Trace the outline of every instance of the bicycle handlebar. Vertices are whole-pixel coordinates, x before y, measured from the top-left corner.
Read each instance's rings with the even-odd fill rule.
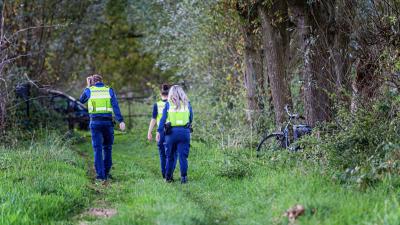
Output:
[[[288,106],[289,105],[285,105],[285,107],[284,107],[287,114],[288,114],[289,118],[293,119],[297,119],[301,117],[297,114],[293,114],[289,111]]]
[[[288,108],[288,105],[284,105],[286,106],[284,107],[286,112],[290,118],[292,118],[297,114],[291,114]]]
[[[290,116],[290,113],[288,109],[288,105],[285,105],[284,110],[285,108],[286,113]]]

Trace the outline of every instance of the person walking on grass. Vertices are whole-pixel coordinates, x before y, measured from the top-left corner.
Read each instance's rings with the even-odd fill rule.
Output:
[[[104,181],[111,177],[110,175],[110,171],[112,164],[112,147],[114,140],[114,127],[112,119],[112,113],[114,112],[116,119],[119,123],[119,126],[122,131],[125,130],[125,124],[122,117],[116,95],[112,88],[104,85],[102,77],[97,74],[87,78],[87,88],[85,88],[80,98],[80,102],[84,103],[88,102],[88,109],[90,116],[90,126],[92,140],[92,144],[94,152],[94,163],[96,174],[96,179],[100,181]]]
[[[165,136],[166,144],[165,143],[167,161],[166,166],[166,182],[173,182],[173,177],[172,177],[175,167],[176,160],[174,156],[176,152],[178,152],[179,158],[181,177],[181,184],[187,183],[188,159],[190,147],[190,138],[191,126],[193,119],[193,112],[189,101],[181,86],[175,85],[171,87],[168,96],[168,101],[165,105],[159,125],[156,138],[159,141],[163,132],[165,132]]]
[[[152,118],[150,122],[147,137],[150,142],[152,139],[152,132],[155,125],[159,126],[159,124],[162,114],[164,108],[168,98],[169,89],[169,85],[165,84],[164,83],[161,87],[161,100],[154,104],[153,107]],[[165,136],[163,131],[161,134],[160,132],[160,137],[157,143],[159,154],[162,177],[165,179],[166,171],[166,162],[165,141]],[[175,169],[177,156],[177,151],[174,155],[175,160],[175,164],[173,166]]]

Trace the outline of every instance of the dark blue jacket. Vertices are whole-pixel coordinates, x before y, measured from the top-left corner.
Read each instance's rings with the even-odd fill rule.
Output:
[[[164,127],[166,122],[167,116],[168,111],[170,106],[169,102],[167,102],[164,109],[162,113],[162,115],[159,126],[157,130],[157,132],[161,133],[164,132]],[[189,113],[189,123],[191,124],[193,120],[193,113],[192,108],[190,102],[188,103]]]
[[[111,87],[110,89],[111,103],[116,120],[120,123],[123,122],[123,118],[119,107],[116,95]],[[80,102],[84,104],[88,101],[91,95],[90,93],[90,89],[89,88],[85,88],[81,96],[80,97]],[[91,121],[92,119],[101,118],[110,118],[111,121],[112,117],[112,113],[105,113],[101,114],[90,114]],[[104,83],[100,83],[102,82],[94,84],[97,87],[103,87],[105,86]]]

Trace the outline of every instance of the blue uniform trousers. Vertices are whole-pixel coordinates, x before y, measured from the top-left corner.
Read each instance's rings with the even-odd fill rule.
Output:
[[[171,180],[175,168],[176,162],[175,154],[178,153],[180,166],[181,177],[186,177],[188,168],[188,159],[190,147],[190,129],[183,127],[173,127],[171,133],[165,136],[166,140],[166,155],[167,159],[166,168],[166,178]]]
[[[157,144],[159,152],[160,160],[160,162],[161,172],[164,179],[166,175],[166,168],[167,160],[165,146],[165,136],[164,132],[161,132],[160,135],[160,139],[158,143]],[[174,156],[174,160],[173,169],[174,170],[176,166],[177,156],[178,156],[177,151]]]
[[[90,123],[90,127],[92,138],[92,144],[94,152],[94,164],[97,176],[95,177],[98,179],[104,180],[108,177],[112,164],[112,145],[114,141],[114,127],[112,121],[98,121]]]

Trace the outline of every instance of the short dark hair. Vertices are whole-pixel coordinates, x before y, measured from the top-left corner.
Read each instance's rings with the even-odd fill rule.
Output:
[[[161,87],[161,94],[165,96],[167,96],[169,92],[170,86],[169,84],[162,84]]]
[[[103,80],[102,76],[98,74],[94,74],[93,76],[92,74],[92,78],[94,83],[103,82]]]

